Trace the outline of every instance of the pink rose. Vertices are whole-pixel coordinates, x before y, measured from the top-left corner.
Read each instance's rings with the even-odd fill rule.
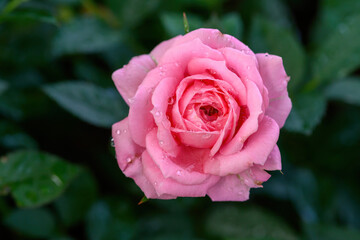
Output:
[[[129,106],[129,114],[127,118],[113,125],[112,131],[118,164],[125,175],[133,179],[145,194],[147,198],[172,199],[178,197],[198,197],[207,195],[214,201],[243,201],[248,199],[250,188],[261,187],[271,176],[266,170],[281,170],[280,152],[276,144],[279,136],[279,130],[283,125],[291,109],[291,102],[288,96],[287,85],[289,80],[280,57],[266,54],[255,54],[245,45],[234,37],[224,34],[214,29],[199,29],[182,36],[178,36],[160,44],[148,55],[135,56],[127,65],[113,73],[112,77],[118,90]]]

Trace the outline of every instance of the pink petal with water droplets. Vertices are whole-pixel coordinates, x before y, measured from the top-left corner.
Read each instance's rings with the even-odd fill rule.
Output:
[[[155,163],[146,150],[142,156],[143,160],[143,165],[144,173],[147,178],[153,186],[158,195],[160,196],[164,194],[182,197],[201,197],[206,195],[208,189],[216,183],[220,178],[216,176],[212,176],[200,184],[194,184],[188,185],[182,184],[176,181],[171,178],[165,178],[159,168]]]
[[[282,58],[274,55],[262,54],[256,54],[259,64],[259,70],[264,82],[264,84],[267,89],[269,93],[269,105],[265,113],[267,115],[274,119],[279,125],[280,129],[283,126],[289,114],[292,107],[291,101],[288,95],[287,89],[287,85],[290,78],[286,73],[283,65]]]
[[[134,96],[137,90],[139,85],[141,84],[148,72],[156,66],[155,62],[151,58],[149,55],[141,55],[131,59],[129,63],[116,71],[112,74],[112,78],[119,92],[127,103],[129,105],[131,100]]]

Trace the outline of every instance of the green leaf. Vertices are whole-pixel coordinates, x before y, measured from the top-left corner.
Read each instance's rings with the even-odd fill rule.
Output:
[[[28,1],[30,0],[10,0],[8,4],[2,9],[1,14],[5,15],[6,14],[10,13],[11,12],[21,5],[23,3]]]
[[[239,208],[229,205],[222,205],[224,206],[215,208],[206,219],[206,229],[209,235],[213,237],[218,237],[222,239],[254,240],[294,240],[299,239],[291,228],[280,218],[258,207],[245,207]]]
[[[3,191],[10,191],[18,206],[21,207],[32,207],[41,205],[50,202],[60,195],[68,185],[80,171],[80,167],[66,162],[62,159],[53,155],[36,151],[18,151],[1,158],[0,163],[0,188]]]
[[[286,130],[296,132],[302,133],[308,135],[310,135],[315,128],[320,122],[322,118],[325,113],[326,107],[326,102],[325,97],[321,95],[309,94],[302,94],[304,95],[299,95],[292,98],[293,103],[293,107],[287,120],[284,126]]]
[[[0,78],[0,95],[4,92],[5,92],[8,87],[8,85],[4,80],[3,82]]]
[[[357,0],[349,0],[345,1],[341,0],[321,0],[320,3],[319,12],[316,19],[311,32],[311,40],[315,46],[320,46],[323,44],[324,40],[328,38],[329,34],[331,34],[337,27],[343,23],[345,19],[357,15],[360,11],[360,2]]]
[[[70,54],[87,53],[95,53],[102,52],[114,46],[119,43],[121,38],[119,32],[112,29],[107,25],[100,21],[94,18],[86,17],[74,19],[70,22],[62,26],[59,30],[53,41],[53,47],[52,51],[55,56]]]
[[[360,239],[360,231],[357,229],[348,228],[340,227],[335,225],[321,224],[316,224],[312,225],[306,225],[306,229],[312,239],[321,240],[331,240],[350,239]]]
[[[51,212],[46,209],[42,208],[36,209],[17,209],[12,212],[5,220],[5,224],[10,228],[15,231],[28,236],[42,238],[50,237],[54,231],[55,227],[55,221],[54,217]]]
[[[62,82],[46,86],[43,89],[45,93],[58,103],[62,107],[81,119],[89,123],[102,127],[111,127],[112,124],[123,119],[128,114],[128,108],[124,101],[121,98],[119,94],[112,89],[104,89],[92,84],[84,82],[74,82]]]
[[[92,206],[87,216],[86,221],[86,230],[88,239],[93,240],[113,240],[117,239],[121,240],[132,239],[135,232],[134,223],[129,215],[124,215],[121,210],[119,215],[119,209],[108,203],[104,201],[99,201]],[[128,211],[124,206],[120,206],[123,210]],[[122,204],[118,199],[118,205]]]
[[[35,140],[30,136],[24,132],[16,125],[10,122],[6,121],[0,120],[0,144],[1,146],[9,149],[26,148],[37,148],[37,144]]]
[[[260,53],[268,52],[272,54],[278,55],[283,58],[283,61],[287,74],[291,77],[291,81],[289,83],[289,91],[292,92],[296,91],[302,83],[305,66],[305,53],[299,41],[295,37],[291,31],[284,28],[280,27],[273,23],[263,18],[259,17],[255,17],[252,24],[249,39],[249,44],[251,49],[255,52]]]
[[[179,13],[163,13],[160,17],[161,22],[164,27],[166,32],[169,37],[173,37],[179,35],[184,35],[184,27],[183,18],[181,14]],[[188,21],[189,25],[189,29],[190,31],[194,30],[203,26],[203,22],[201,18],[199,16],[192,14],[188,13],[190,14],[186,14]]]
[[[82,220],[85,215],[94,201],[97,194],[96,183],[94,178],[89,171],[83,171],[70,185],[66,192],[57,199],[54,203],[56,209],[62,221],[66,226],[70,226],[75,224]]]
[[[331,99],[340,100],[350,104],[360,105],[360,79],[358,78],[352,77],[354,78],[349,78],[337,81],[328,86],[325,91],[326,96]]]
[[[3,21],[21,21],[26,22],[30,20],[33,20],[52,24],[56,25],[58,24],[56,19],[50,12],[38,10],[36,9],[21,9],[6,15],[0,16],[0,22]]]
[[[332,33],[326,38],[322,40],[322,44],[317,49],[313,55],[312,64],[313,81],[312,85],[315,87],[321,83],[326,82],[344,77],[360,66],[360,16],[359,14],[355,16],[347,18],[346,21],[335,27]]]

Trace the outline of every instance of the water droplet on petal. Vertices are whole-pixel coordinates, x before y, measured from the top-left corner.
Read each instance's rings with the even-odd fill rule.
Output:
[[[208,134],[203,134],[202,137],[204,139],[209,139],[211,136],[211,134],[207,133]]]
[[[174,97],[170,97],[168,100],[168,104],[170,105],[174,104],[175,100]]]
[[[136,100],[133,98],[128,98],[128,102],[131,104]]]
[[[159,143],[161,146],[164,144],[164,141],[160,140]]]
[[[111,146],[114,147],[115,147],[114,139],[112,137],[111,139]]]
[[[127,130],[125,129],[124,128],[123,133],[127,133]]]
[[[154,182],[155,187],[158,183],[156,182]]]
[[[117,130],[116,133],[118,135],[122,134],[121,133],[121,130]]]
[[[179,170],[175,173],[179,176],[181,176],[182,172],[183,171]]]
[[[129,157],[126,159],[127,164],[128,163],[132,163],[133,159]]]
[[[160,117],[161,116],[161,112],[160,111],[156,111],[155,114],[156,117]]]

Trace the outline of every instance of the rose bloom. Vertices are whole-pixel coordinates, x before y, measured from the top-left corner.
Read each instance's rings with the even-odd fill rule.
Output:
[[[287,90],[289,78],[284,69],[281,57],[265,54],[254,54],[248,47],[238,40],[215,29],[199,29],[182,36],[178,36],[160,44],[148,54],[135,57],[124,67],[114,72],[112,77],[118,90],[129,106],[129,114],[127,118],[113,125],[112,130],[118,164],[125,175],[133,179],[145,194],[147,198],[170,199],[178,197],[199,197],[207,195],[214,201],[244,201],[248,199],[250,188],[262,187],[262,183],[271,178],[267,170],[281,170],[281,159],[279,150],[276,144],[279,136],[279,129],[283,126],[292,106]]]

